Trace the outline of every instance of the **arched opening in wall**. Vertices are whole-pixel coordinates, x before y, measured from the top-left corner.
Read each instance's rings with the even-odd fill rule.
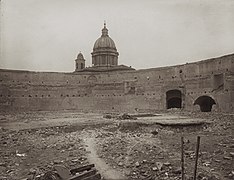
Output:
[[[182,94],[180,90],[170,90],[166,92],[166,99],[167,109],[176,108],[182,108]]]
[[[214,99],[209,96],[201,96],[199,97],[195,100],[194,105],[199,105],[200,107],[201,112],[210,112],[212,110],[212,106],[215,104],[216,104]]]

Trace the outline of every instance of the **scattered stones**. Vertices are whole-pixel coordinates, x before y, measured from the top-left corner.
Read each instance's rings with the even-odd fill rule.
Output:
[[[136,167],[139,167],[140,165],[139,161],[138,163],[137,161],[135,164]]]
[[[203,165],[207,167],[210,166],[211,163],[209,162],[204,162]]]
[[[37,170],[33,168],[30,168],[29,171],[28,175],[29,173],[29,175],[32,174],[36,174]]]
[[[16,152],[16,156],[21,157],[23,157],[27,155],[24,153],[19,153],[17,149]]]
[[[59,160],[54,160],[53,163],[56,164],[60,164],[62,162]]]
[[[123,166],[123,163],[121,162],[118,163],[119,166]]]
[[[163,164],[163,165],[168,166],[172,165],[170,164],[172,163],[166,162],[164,163]]]
[[[103,116],[103,118],[110,119],[112,118],[112,115],[108,114],[107,114]]]
[[[231,171],[228,176],[230,177],[234,177],[234,171]]]
[[[181,168],[175,168],[177,169],[173,169],[172,172],[172,173],[177,174],[181,174],[182,171]]]
[[[137,118],[126,113],[123,114],[117,117],[117,119],[122,120],[128,119],[132,120],[136,120]]]
[[[95,132],[98,132],[94,136],[98,142],[99,154],[111,167],[125,171],[129,179],[162,179],[173,180],[180,179],[181,175],[180,162],[180,132],[187,136],[185,140],[186,177],[190,177],[194,165],[195,147],[193,137],[195,133],[199,133],[204,136],[204,142],[202,138],[201,145],[202,151],[206,151],[205,153],[200,151],[198,172],[201,172],[200,176],[203,180],[207,179],[212,180],[218,177],[215,173],[226,175],[225,177],[232,179],[234,174],[230,166],[232,162],[234,153],[233,152],[234,145],[230,126],[233,124],[228,124],[220,127],[220,123],[225,123],[226,119],[222,120],[223,116],[216,114],[211,125],[207,125],[210,131],[205,131],[203,128],[194,130],[190,134],[190,130],[185,128],[182,129],[178,128],[172,129],[168,127],[164,128],[157,126],[151,126],[144,127],[136,121],[119,121],[113,120],[113,124],[111,127],[107,126],[99,128],[95,126]],[[17,177],[17,173],[23,170],[27,170],[32,180],[33,174],[38,178],[42,178],[47,171],[51,170],[54,164],[63,164],[67,167],[73,167],[87,163],[86,154],[88,153],[83,146],[83,142],[79,139],[80,135],[78,131],[69,132],[71,127],[67,126],[65,133],[63,128],[45,128],[33,130],[28,130],[16,132],[3,129],[0,128],[0,179],[12,179],[12,177]],[[120,129],[120,124],[131,122],[126,129]],[[203,113],[201,117],[213,118],[213,115]],[[89,131],[86,127],[84,131]],[[222,132],[222,136],[217,135]],[[104,122],[110,122],[109,119]],[[110,115],[113,117],[118,115]],[[223,180],[223,177],[218,178]]]
[[[223,159],[228,160],[232,160],[232,157],[226,156],[224,156]]]
[[[156,162],[157,169],[161,171],[163,166],[163,163],[159,162]]]
[[[48,171],[56,164],[64,164],[68,167],[70,167],[80,163],[78,162],[74,164],[71,161],[72,157],[78,156],[83,158],[82,161],[84,164],[87,163],[85,156],[85,152],[86,153],[82,147],[82,144],[80,140],[77,132],[73,133],[75,132],[65,134],[61,128],[50,128],[46,128],[37,130],[33,130],[11,131],[7,130],[3,132],[0,132],[0,143],[1,148],[0,153],[0,179],[5,179],[1,177],[6,175],[6,179],[14,179],[20,172],[24,172],[28,177],[17,177],[20,179],[35,179],[41,180],[40,176],[42,176]],[[1,142],[6,142],[7,146],[3,146]],[[45,132],[56,131],[53,133],[47,133]]]
[[[157,135],[159,133],[157,129],[155,131],[154,129],[151,133],[154,135]]]
[[[230,144],[229,146],[230,148],[234,148],[234,144]]]

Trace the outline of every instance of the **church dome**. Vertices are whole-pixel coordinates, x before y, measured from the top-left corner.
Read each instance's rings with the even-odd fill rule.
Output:
[[[92,65],[95,66],[117,66],[118,64],[118,57],[119,53],[117,51],[114,41],[110,38],[108,34],[108,30],[106,27],[106,23],[104,23],[104,27],[102,30],[102,34],[100,38],[98,38],[94,44],[92,55]]]
[[[94,45],[93,50],[101,48],[109,48],[117,50],[116,49],[114,41],[109,37],[107,36],[105,37],[101,37],[98,39],[96,41]]]
[[[109,37],[108,33],[108,29],[106,28],[106,24],[104,24],[104,28],[102,29],[102,33],[101,37],[97,39],[94,45],[93,49],[94,51],[96,50],[105,48],[106,49],[112,49],[116,51],[116,47],[114,41]]]

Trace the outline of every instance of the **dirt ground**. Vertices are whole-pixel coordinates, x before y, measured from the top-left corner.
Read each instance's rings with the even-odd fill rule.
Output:
[[[104,179],[150,179],[154,180],[167,179],[181,179],[181,135],[185,140],[184,146],[185,152],[185,175],[186,179],[193,179],[193,174],[195,163],[195,158],[196,140],[197,136],[201,136],[200,150],[198,162],[197,179],[202,180],[214,180],[218,179],[223,180],[234,179],[234,114],[206,113],[194,113],[179,111],[158,112],[155,116],[150,116],[153,114],[140,114],[134,116],[134,119],[119,119],[117,114],[111,114],[107,118],[103,118],[104,114],[89,113],[78,113],[73,111],[53,112],[41,112],[23,112],[19,113],[15,112],[8,113],[4,112],[0,112],[0,179],[30,179],[40,179],[45,172],[52,170],[54,165],[63,165],[70,169],[82,166],[93,162]]]

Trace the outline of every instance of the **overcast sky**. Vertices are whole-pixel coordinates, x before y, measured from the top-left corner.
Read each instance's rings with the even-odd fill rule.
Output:
[[[69,72],[74,71],[74,61],[80,50],[85,57],[87,66],[91,66],[91,54],[94,43],[100,36],[104,20],[106,20],[110,36],[115,42],[119,54],[119,64],[123,64],[131,66],[137,69],[158,67],[185,63],[224,55],[234,53],[234,0],[136,0],[1,0],[1,51],[0,68],[29,70],[40,71],[60,71]]]

